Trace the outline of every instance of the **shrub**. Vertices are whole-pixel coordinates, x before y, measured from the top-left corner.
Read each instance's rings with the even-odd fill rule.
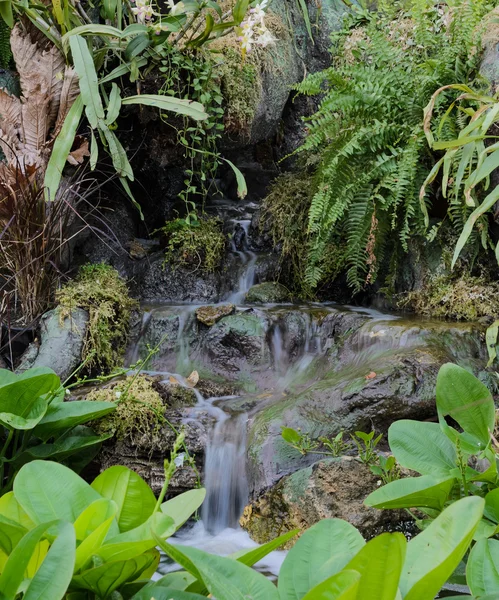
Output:
[[[200,270],[211,273],[219,266],[224,256],[227,240],[221,228],[221,222],[216,218],[202,218],[191,223],[187,223],[184,219],[176,219],[169,222],[155,233],[160,233],[166,244],[164,265],[169,264],[175,267],[180,267],[194,271]]]
[[[89,323],[84,344],[83,357],[87,371],[99,370],[103,373],[112,371],[122,360],[127,340],[131,310],[137,306],[137,302],[130,298],[127,286],[116,270],[108,265],[101,264],[82,266],[77,277],[62,287],[57,294],[57,299],[61,307],[61,319],[66,318],[74,308],[78,307],[87,310],[89,314]]]

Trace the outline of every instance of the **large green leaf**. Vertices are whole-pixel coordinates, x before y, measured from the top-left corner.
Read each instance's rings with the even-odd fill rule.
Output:
[[[14,548],[24,536],[28,530],[20,524],[0,514],[0,549],[9,556]]]
[[[31,529],[35,526],[33,522],[22,508],[15,497],[13,492],[11,491],[0,497],[0,515],[8,519],[17,523],[27,529]]]
[[[55,462],[36,460],[22,467],[14,480],[14,494],[20,505],[28,515],[36,524],[58,519],[62,519],[74,523],[77,518],[91,503],[100,498],[100,495],[81,478],[70,469]]]
[[[405,478],[394,481],[376,490],[369,495],[364,502],[366,505],[381,509],[404,508],[424,507],[441,510],[447,500],[456,480],[455,478],[444,478],[438,479],[425,474],[425,476],[413,478]]]
[[[73,577],[72,582],[72,587],[89,590],[96,594],[100,598],[107,598],[117,589],[127,582],[137,580],[141,574],[155,562],[157,556],[155,551],[151,550],[144,554],[133,559],[108,563],[83,571],[82,573]]]
[[[50,549],[43,562],[31,580],[22,600],[61,600],[65,595],[68,587],[73,575],[75,560],[75,553],[76,541],[73,526],[69,523],[61,523],[59,526],[59,534],[51,546]]]
[[[361,576],[358,587],[358,597],[373,600],[394,600],[396,597],[405,556],[407,543],[403,533],[385,533],[369,541],[347,565],[345,569],[358,572]]]
[[[151,489],[138,474],[124,466],[113,466],[104,471],[93,481],[92,486],[101,496],[113,500],[118,506],[117,520],[121,532],[125,532],[133,529],[146,522],[152,514],[156,504],[156,499]]]
[[[52,437],[61,435],[62,431],[74,428],[78,425],[101,418],[106,415],[115,410],[116,404],[109,402],[87,401],[74,401],[70,402],[64,402],[50,405],[45,415],[33,431],[34,435],[45,441]]]
[[[248,566],[252,566],[269,554],[283,545],[294,537],[299,533],[299,529],[295,529],[282,535],[267,543],[249,550],[243,550],[231,555],[231,557]]]
[[[356,600],[364,597],[358,596],[359,584],[361,576],[358,572],[350,570],[344,570],[329,578],[316,586],[305,595],[303,600]]]
[[[105,116],[98,85],[98,79],[92,55],[89,50],[86,40],[82,37],[78,35],[73,35],[69,39],[73,60],[74,66],[79,78],[79,85],[82,99],[85,106],[85,112],[91,127],[94,129],[98,127],[99,121],[103,121]]]
[[[117,509],[116,505],[113,501],[103,498],[95,501],[80,514],[74,525],[77,540],[80,542],[77,548],[75,566],[75,572],[86,567],[92,557],[98,553],[113,525],[118,529],[114,519]]]
[[[6,600],[13,600],[17,597],[17,593],[24,579],[24,575],[33,554],[39,542],[50,528],[59,524],[59,521],[50,521],[40,525],[27,533],[12,552],[7,561],[0,576],[0,596]]]
[[[484,447],[488,444],[495,425],[495,411],[494,402],[490,392],[486,386],[470,373],[463,368],[453,364],[447,363],[441,367],[437,377],[436,398],[438,411],[443,416],[449,415],[460,425],[465,432],[475,437]]]
[[[449,472],[456,468],[457,460],[456,449],[452,443],[444,434],[437,423],[431,423],[408,420],[399,420],[390,426],[388,434],[389,446],[398,462],[405,467],[425,475],[430,475],[434,477],[449,477]]]
[[[71,107],[65,119],[62,127],[54,143],[47,166],[44,179],[44,192],[46,201],[54,201],[58,190],[65,165],[73,144],[83,111],[83,101],[80,95],[78,96]]]
[[[11,428],[24,430],[33,428],[43,417],[48,407],[48,395],[56,391],[60,386],[60,381],[56,374],[50,369],[44,368],[37,368],[28,370],[14,380],[10,379],[0,387],[0,422]]]
[[[152,600],[150,599],[159,600],[206,600],[206,596],[203,596],[196,594],[171,588],[163,587],[159,585],[153,585],[153,586],[145,588],[140,591],[132,597],[132,600]]]
[[[490,491],[485,497],[485,503],[484,516],[496,523],[499,523],[499,487]]]
[[[456,568],[463,557],[469,546],[482,515],[485,502],[481,497],[466,497],[452,504],[441,513],[427,528],[408,543],[406,558],[400,583],[400,587],[404,600],[432,600]]]
[[[161,511],[171,517],[175,523],[177,529],[181,527],[198,509],[202,504],[206,495],[206,490],[203,488],[187,491],[165,502],[161,506]]]
[[[466,570],[466,577],[468,586],[473,594],[480,597],[487,594],[494,594],[499,595],[499,541],[492,539],[482,539],[477,542],[473,548],[468,559]]]
[[[141,94],[143,95],[130,96],[122,99],[122,105],[141,104],[155,107],[161,110],[165,110],[188,116],[197,120],[204,120],[209,116],[204,110],[203,105],[197,102],[185,99],[181,99],[163,95]]]
[[[270,580],[260,573],[235,560],[210,554],[195,548],[185,546],[176,549],[193,564],[195,564],[203,582],[212,596],[219,600],[246,600],[250,598],[254,600],[279,600],[279,595],[275,586]]]
[[[351,524],[339,519],[327,519],[319,522],[304,533],[289,552],[281,568],[278,583],[278,588],[281,600],[300,600],[316,585],[342,570],[345,566],[365,544],[364,540],[358,531]]]

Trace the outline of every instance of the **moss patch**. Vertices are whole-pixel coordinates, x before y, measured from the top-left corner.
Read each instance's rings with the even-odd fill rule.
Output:
[[[82,267],[77,277],[61,288],[56,297],[61,307],[60,316],[62,321],[68,317],[73,309],[77,307],[87,310],[89,314],[89,324],[85,339],[82,357],[86,364],[86,372],[95,371],[106,373],[111,371],[122,362],[128,335],[130,316],[131,310],[137,306],[137,302],[130,298],[126,283],[114,268],[104,264],[95,264]]]
[[[224,256],[227,240],[222,230],[222,222],[216,218],[203,218],[194,225],[189,225],[182,219],[176,219],[166,223],[166,225],[157,231],[161,236],[165,245],[165,263],[175,267],[179,266],[193,271],[200,270],[207,272],[214,272],[220,264]]]
[[[499,282],[491,282],[480,276],[473,276],[465,274],[458,278],[445,274],[431,277],[420,290],[409,292],[398,302],[400,308],[409,308],[420,314],[437,317],[469,321],[475,321],[484,317],[497,317],[499,313]]]
[[[154,380],[146,376],[128,377],[127,378],[91,392],[87,395],[86,399],[96,401],[111,401],[117,403],[117,408],[114,412],[93,424],[93,428],[101,435],[112,435],[118,440],[128,440],[132,443],[136,443],[145,435],[155,434],[166,421],[164,416],[165,406],[160,395],[154,388]]]

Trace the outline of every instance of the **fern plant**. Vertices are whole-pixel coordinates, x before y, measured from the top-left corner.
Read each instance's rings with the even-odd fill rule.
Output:
[[[385,256],[407,249],[409,237],[425,232],[425,221],[420,207],[419,190],[436,160],[426,143],[423,127],[423,110],[436,89],[458,80],[469,82],[475,79],[480,56],[476,49],[480,33],[477,24],[492,7],[488,1],[455,0],[447,5],[427,0],[410,0],[406,2],[382,3],[377,13],[354,11],[343,29],[334,39],[335,60],[329,69],[310,76],[297,86],[298,92],[309,95],[324,94],[318,111],[307,121],[308,135],[298,152],[306,155],[306,165],[314,171],[314,192],[309,211],[309,256],[305,278],[307,287],[315,288],[325,273],[325,249],[333,238],[346,243],[347,280],[355,293],[376,280]],[[452,140],[460,126],[450,118],[440,135]],[[435,109],[442,115],[451,100],[443,92]],[[430,202],[432,198],[425,196],[424,202]]]

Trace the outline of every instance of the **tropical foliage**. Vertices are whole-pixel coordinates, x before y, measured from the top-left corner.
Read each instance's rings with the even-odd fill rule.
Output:
[[[0,368],[0,496],[11,489],[16,475],[22,466],[37,459],[48,459],[65,463],[78,472],[95,457],[103,441],[111,436],[99,435],[85,424],[104,416],[115,410],[115,404],[110,402],[75,401],[65,402],[66,390],[61,384],[59,377],[51,369],[35,368],[18,375]]]
[[[305,167],[314,173],[313,195],[308,215],[309,249],[305,282],[311,289],[320,283],[330,261],[325,249],[333,241],[346,243],[347,280],[355,292],[374,282],[385,264],[391,262],[392,271],[408,245],[409,238],[425,232],[426,203],[430,203],[433,195],[418,196],[423,183],[437,160],[426,144],[423,127],[423,110],[436,90],[455,81],[474,82],[479,62],[480,20],[494,6],[485,0],[471,3],[463,0],[440,4],[424,0],[412,0],[408,2],[380,2],[378,12],[356,9],[334,41],[332,66],[321,73],[311,75],[296,88],[302,94],[315,95],[324,94],[318,111],[306,121],[307,137],[298,151],[304,159]],[[447,119],[440,136],[444,139],[456,137],[461,118]],[[443,115],[451,102],[448,94],[441,94],[435,108],[437,115]]]

